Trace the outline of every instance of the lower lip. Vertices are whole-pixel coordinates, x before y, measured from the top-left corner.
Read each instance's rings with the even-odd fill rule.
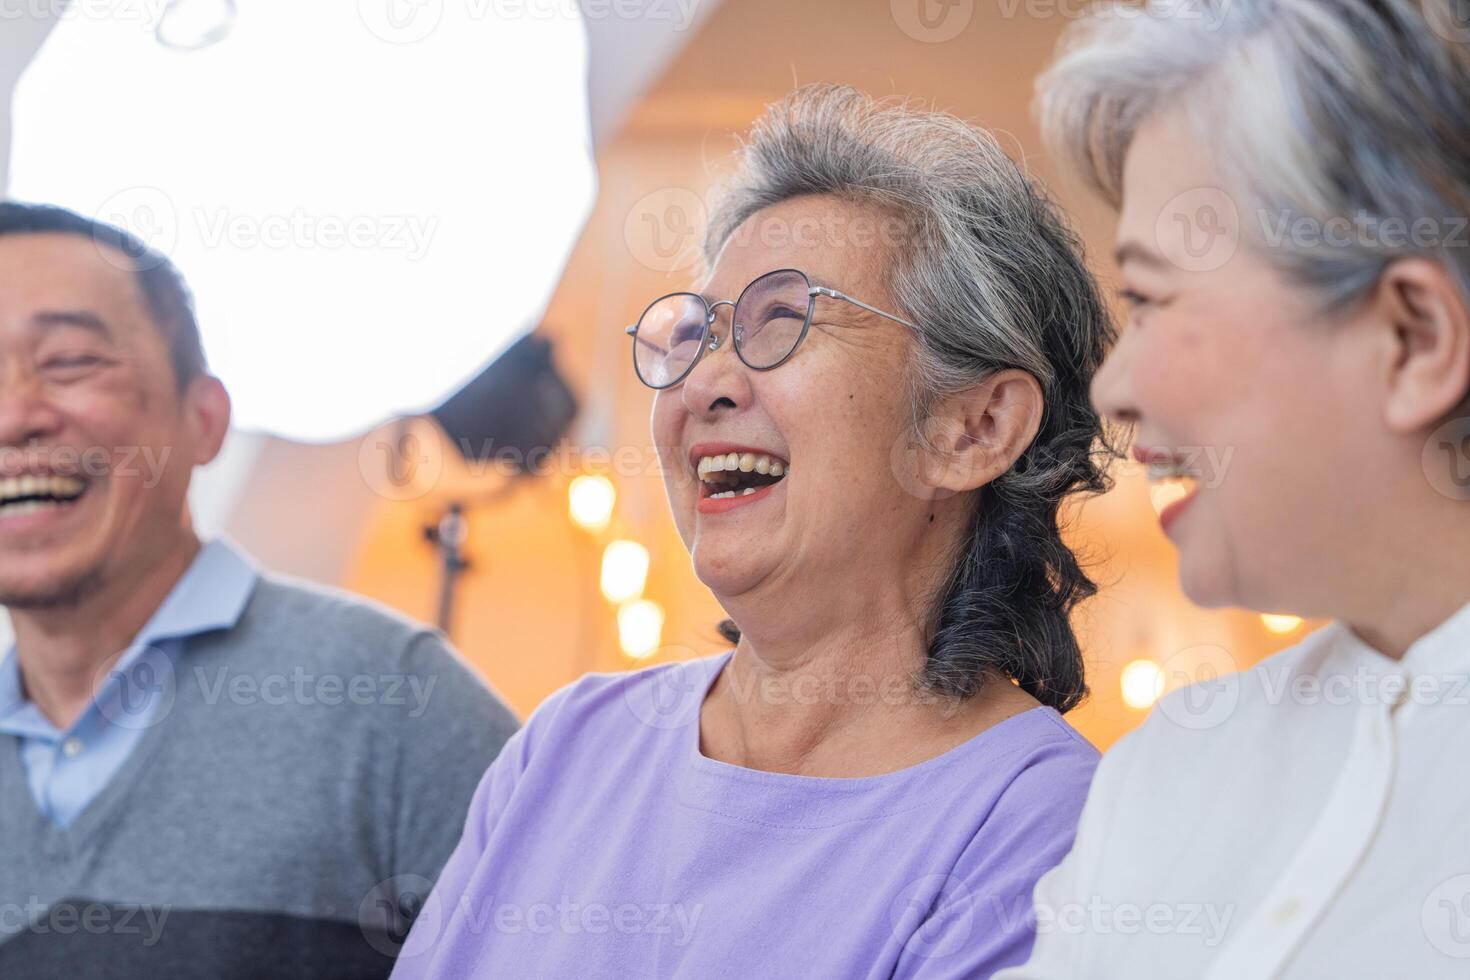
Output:
[[[755,502],[769,496],[772,491],[784,483],[784,479],[776,483],[770,484],[757,490],[753,493],[737,495],[733,497],[716,499],[708,497],[702,498],[698,501],[697,511],[702,514],[716,514],[723,513],[738,507]]]
[[[1187,495],[1170,503],[1160,511],[1158,517],[1163,530],[1167,534],[1172,526],[1198,495],[1198,488],[1190,490]]]
[[[4,509],[0,509],[0,533],[19,533],[46,529],[62,522],[73,514],[88,494],[85,490],[82,495],[68,502],[23,514],[7,514]]]

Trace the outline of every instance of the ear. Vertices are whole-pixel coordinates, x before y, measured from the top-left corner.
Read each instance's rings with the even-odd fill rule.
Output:
[[[1470,313],[1455,280],[1440,264],[1420,257],[1395,261],[1385,271],[1376,288],[1373,301],[1382,311],[1387,334],[1384,338],[1387,353],[1384,363],[1386,387],[1385,421],[1392,431],[1406,435],[1434,426],[1465,402],[1470,386]]]
[[[998,372],[972,388],[944,400],[928,426],[933,451],[920,454],[920,475],[927,485],[957,494],[986,485],[1011,468],[1034,440],[1042,420],[1044,401],[1040,385],[1032,375],[1017,368]]]
[[[195,449],[193,465],[203,465],[209,463],[218,455],[229,426],[231,414],[231,402],[227,391],[218,378],[202,373],[190,381],[183,394],[182,405],[186,423],[193,432]]]

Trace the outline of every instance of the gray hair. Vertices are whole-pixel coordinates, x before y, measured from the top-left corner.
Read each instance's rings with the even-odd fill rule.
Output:
[[[1110,450],[1087,391],[1115,333],[1083,258],[1080,243],[1053,204],[988,133],[950,115],[923,111],[904,103],[875,101],[846,86],[809,86],[772,105],[746,138],[739,170],[712,212],[705,249],[709,263],[746,218],[781,202],[806,195],[832,195],[898,219],[903,241],[883,254],[891,267],[891,293],[899,311],[918,325],[918,340],[907,381],[914,408],[914,435],[924,439],[923,421],[935,400],[970,388],[1002,369],[1021,369],[1038,379],[1046,408],[1038,435],[1014,467],[977,493],[971,526],[933,611],[933,633],[921,682],[935,693],[968,698],[991,676],[1009,677],[1044,703],[1066,712],[1086,695],[1081,653],[1067,614],[1097,589],[1061,536],[1059,508],[1072,493],[1104,491]],[[739,630],[727,622],[721,629],[733,643]]]
[[[1414,254],[1435,258],[1470,295],[1470,253],[1465,216],[1470,210],[1470,24],[1456,22],[1448,0],[1152,0],[1143,7],[1101,4],[1065,34],[1058,61],[1039,79],[1037,108],[1047,142],[1113,206],[1121,204],[1124,159],[1142,121],[1162,111],[1179,111],[1217,159],[1223,181],[1240,207],[1244,241],[1319,295],[1325,310],[1340,309],[1365,296],[1391,261]]]

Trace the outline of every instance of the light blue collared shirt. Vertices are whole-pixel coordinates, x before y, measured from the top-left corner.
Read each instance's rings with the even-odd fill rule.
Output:
[[[94,699],[66,732],[58,730],[24,694],[14,645],[0,659],[0,733],[17,737],[21,761],[35,805],[59,827],[67,827],[117,773],[149,728],[166,716],[176,694],[174,665],[187,637],[235,626],[257,581],[258,571],[248,557],[220,538],[207,543],[110,672],[96,686]]]

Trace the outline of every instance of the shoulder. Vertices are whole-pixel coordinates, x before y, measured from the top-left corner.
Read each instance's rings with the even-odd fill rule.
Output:
[[[1336,623],[1243,671],[1225,647],[1205,644],[1185,649],[1165,663],[1165,682],[1178,687],[1161,697],[1131,740],[1131,751],[1146,756],[1188,754],[1196,760],[1216,752],[1239,758],[1243,740],[1301,722],[1301,713],[1281,710],[1290,693],[1304,678],[1320,676],[1328,666],[1339,627]]]
[[[1069,844],[1101,757],[1097,749],[1051,708],[1035,708],[1009,721],[1018,727],[1012,737],[1014,748],[1006,757],[1001,778],[1005,781],[987,818],[987,836],[1008,835],[1020,840],[1028,837],[1039,843],[1045,838],[1060,845],[1063,852]]]
[[[606,744],[598,740],[616,738],[621,745],[643,737],[657,737],[697,723],[703,696],[728,656],[729,652],[626,671],[590,672],[550,694],[535,710],[525,723],[524,749],[528,754],[540,745],[574,739],[586,745]]]
[[[379,602],[338,589],[272,573],[262,573],[236,627],[246,638],[270,640],[274,647],[294,650],[313,649],[326,657],[348,659],[360,664],[376,666],[393,662],[412,644],[426,635],[436,637],[438,632]]]
[[[367,703],[376,710],[364,713],[385,724],[413,724],[416,729],[444,728],[502,744],[518,723],[504,701],[436,628],[420,623],[380,603],[345,591],[274,574],[261,574],[238,622],[225,638],[223,647],[211,646],[215,654],[233,659],[234,669],[262,675],[283,674],[319,690],[323,684],[346,704]]]

